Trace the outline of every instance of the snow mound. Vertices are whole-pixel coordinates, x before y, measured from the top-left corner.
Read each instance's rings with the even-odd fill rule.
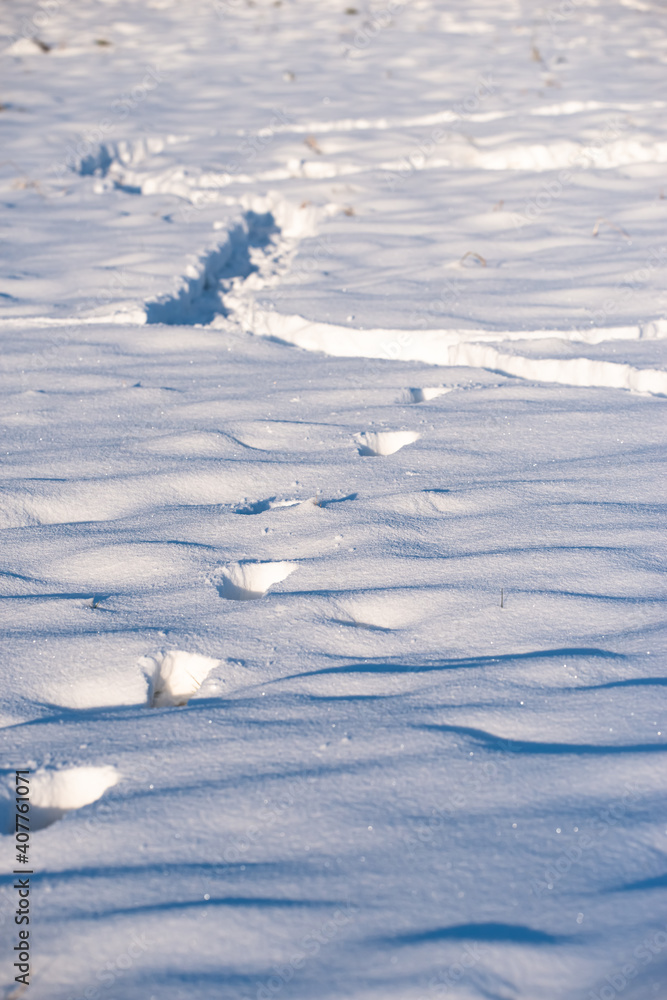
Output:
[[[406,431],[384,431],[380,432],[362,432],[354,436],[359,444],[359,454],[363,456],[387,456],[395,453],[405,446],[414,442],[421,436],[418,432]]]
[[[172,650],[145,657],[139,663],[150,668],[149,685],[149,706],[156,707],[186,706],[189,700],[198,690],[212,669],[218,665],[219,660],[195,653],[178,650]]]
[[[273,585],[284,580],[297,568],[297,564],[285,561],[279,562],[240,562],[228,565],[221,570],[220,578],[216,585],[221,597],[232,600],[242,601],[258,599],[264,596]]]
[[[45,828],[53,824],[69,811],[73,811],[98,800],[106,790],[118,782],[120,776],[113,766],[85,766],[58,770],[41,769],[30,775],[29,783],[30,791],[30,831],[34,832]],[[2,801],[1,820],[1,831],[6,834],[13,833],[14,827],[13,799],[7,798]]]

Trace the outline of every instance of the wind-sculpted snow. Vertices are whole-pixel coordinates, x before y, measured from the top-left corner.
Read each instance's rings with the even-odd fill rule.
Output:
[[[16,3],[2,6],[3,233],[8,249],[1,296],[0,628],[2,632],[0,926],[14,927],[13,769],[30,768],[34,900],[30,995],[48,1000],[220,1000],[435,1000],[647,1000],[661,997],[667,938],[659,913],[664,886],[664,554],[667,345],[663,98],[666,26],[654,2],[502,4],[489,0],[364,4],[218,0],[211,3]],[[0,993],[17,996],[11,934],[0,952]]]
[[[5,535],[0,580],[5,640],[3,724],[19,760],[61,769],[114,767],[121,776],[112,793],[78,808],[71,798],[53,804],[62,820],[34,833],[52,889],[40,902],[41,948],[63,987],[78,989],[60,954],[74,955],[84,917],[94,946],[122,956],[136,932],[150,947],[122,988],[138,1000],[146,982],[177,1000],[170,979],[157,976],[150,955],[177,977],[184,968],[205,997],[238,980],[253,994],[272,978],[265,942],[289,939],[291,957],[310,956],[290,979],[303,996],[320,996],[320,983],[335,972],[352,994],[366,988],[368,961],[398,960],[368,988],[393,997],[440,975],[476,954],[466,978],[468,993],[483,997],[488,981],[506,981],[509,948],[517,960],[510,980],[533,989],[538,954],[546,977],[565,968],[563,989],[539,988],[551,1000],[568,1000],[580,980],[594,985],[652,930],[645,900],[659,887],[626,894],[621,912],[615,887],[656,878],[662,731],[654,700],[661,683],[663,589],[659,562],[664,401],[657,396],[522,382],[460,367],[452,390],[415,405],[405,386],[435,387],[434,368],[415,361],[334,358],[221,328],[142,326],[143,344],[116,325],[97,325],[94,341],[29,372],[29,388],[13,388],[1,413],[8,438],[2,503],[32,503],[30,519],[16,506]],[[252,971],[230,951],[202,978],[198,940],[205,922],[210,941],[252,957]],[[415,441],[381,458],[358,454],[359,428],[383,442],[394,431]],[[48,327],[25,332],[34,358],[49,347]],[[94,982],[99,963],[83,954],[75,979]],[[629,855],[626,841],[641,827],[644,838]]]

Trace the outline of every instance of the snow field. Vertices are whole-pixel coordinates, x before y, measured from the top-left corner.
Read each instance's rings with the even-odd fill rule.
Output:
[[[661,995],[665,971],[663,734],[665,353],[664,18],[652,3],[534,5],[427,1],[351,7],[332,1],[174,2],[32,5],[20,0],[0,14],[10,78],[4,91],[3,234],[12,250],[2,285],[0,585],[3,637],[2,770],[34,769],[35,991],[47,1000],[185,998],[407,1000],[450,996],[465,1000],[644,1000]],[[0,924],[11,927],[11,875],[0,880]],[[11,996],[12,962],[2,953],[2,980]],[[11,871],[10,837],[0,838],[4,872]]]
[[[33,519],[5,529],[7,668],[6,730],[15,754],[54,769],[114,766],[120,777],[101,799],[63,817],[34,838],[45,890],[40,930],[44,988],[57,998],[98,983],[97,974],[142,933],[148,945],[121,980],[127,997],[155,987],[176,998],[192,982],[214,997],[221,981],[252,997],[296,957],[291,994],[315,995],[324,979],[357,996],[420,995],[472,948],[479,957],[463,980],[470,996],[511,980],[527,993],[553,990],[554,967],[561,969],[564,997],[606,975],[627,938],[628,906],[639,946],[654,926],[639,888],[617,903],[620,887],[658,877],[660,749],[654,694],[660,690],[662,579],[654,554],[662,474],[658,397],[540,386],[457,368],[446,393],[417,405],[406,401],[405,386],[433,385],[433,367],[379,360],[358,388],[359,361],[307,354],[239,333],[180,329],[183,347],[127,338],[119,326],[88,330],[88,362],[63,352],[47,374],[36,366],[29,390],[17,384],[5,413],[22,447],[15,460],[40,486]],[[142,656],[157,664],[160,647],[219,663],[197,691],[165,687],[165,701],[188,700],[188,707],[148,706]],[[258,600],[225,600],[217,585],[222,567],[262,567],[299,565]],[[403,427],[420,438],[393,454],[370,459],[358,454],[359,423],[368,428]],[[2,504],[13,511],[25,487],[7,458]],[[617,817],[589,848],[579,846],[611,804]],[[224,435],[225,451],[192,447],[192,435]],[[70,972],[75,939],[86,941],[89,957]],[[548,890],[545,872],[558,863],[564,871]],[[41,328],[30,335],[38,353],[50,334]],[[355,915],[330,936],[335,913]],[[24,411],[31,415],[29,438],[15,418]]]

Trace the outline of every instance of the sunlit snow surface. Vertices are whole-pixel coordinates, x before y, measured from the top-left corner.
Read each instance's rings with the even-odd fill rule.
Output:
[[[14,768],[34,769],[32,995],[45,1000],[269,1000],[483,1000],[663,1000],[667,994],[664,553],[667,326],[666,11],[654,0],[543,5],[493,2],[210,2],[6,3],[3,7],[2,188],[5,253],[1,289],[3,476],[0,485],[2,656],[2,829]],[[14,842],[2,836],[0,986],[13,995]]]

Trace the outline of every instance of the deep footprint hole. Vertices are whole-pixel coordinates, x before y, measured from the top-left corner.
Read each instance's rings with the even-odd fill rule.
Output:
[[[358,445],[358,454],[365,457],[387,456],[395,453],[405,446],[415,442],[420,436],[419,432],[407,431],[381,431],[375,432],[367,431],[354,435]]]
[[[55,770],[39,770],[30,774],[28,783],[30,808],[28,813],[30,833],[44,829],[56,822],[69,812],[77,810],[98,800],[106,790],[118,782],[119,775],[113,766],[92,766]],[[13,788],[9,796],[4,795],[0,800],[0,829],[4,835],[15,834],[15,797]]]
[[[179,650],[172,650],[141,658],[140,665],[145,669],[148,682],[148,705],[153,708],[166,707],[182,707],[187,705],[189,700],[195,695],[212,670],[219,665],[220,661],[200,654]]]
[[[275,496],[266,499],[248,503],[243,506],[235,508],[235,513],[243,515],[254,515],[259,514],[271,509],[272,502],[276,500]]]
[[[238,562],[222,568],[218,578],[214,581],[219,594],[225,599],[239,601],[255,600],[264,596],[272,586],[284,580],[297,569],[297,564],[285,561],[256,563],[252,562]]]
[[[265,250],[280,231],[272,212],[262,213],[248,211],[244,213],[244,225],[237,225],[229,231],[221,244],[209,251],[201,261],[201,266],[196,276],[185,279],[177,294],[146,303],[146,323],[173,325],[210,324],[216,315],[228,316],[222,297],[224,292],[229,290],[234,279],[245,279],[258,270],[251,257],[251,249]]]
[[[398,402],[416,404],[430,401],[452,391],[451,387],[438,386],[436,387],[411,387],[404,390]]]

